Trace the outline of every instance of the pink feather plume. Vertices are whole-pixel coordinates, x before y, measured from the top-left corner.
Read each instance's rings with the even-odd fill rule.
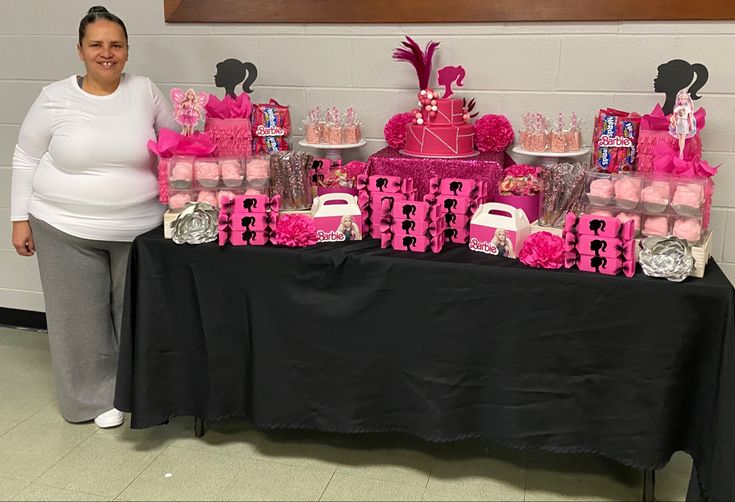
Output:
[[[428,88],[431,74],[433,56],[440,42],[429,41],[424,52],[417,43],[410,37],[406,36],[407,41],[400,43],[406,48],[395,48],[393,54],[393,59],[397,61],[407,61],[413,65],[417,73],[420,90]]]

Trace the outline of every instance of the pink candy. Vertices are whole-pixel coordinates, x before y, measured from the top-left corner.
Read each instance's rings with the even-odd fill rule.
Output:
[[[674,235],[682,239],[693,242],[699,241],[702,229],[700,224],[697,220],[691,219],[677,219],[674,224],[673,231]]]
[[[219,166],[224,180],[242,180],[242,175],[240,163],[238,160],[229,159],[227,160],[221,160]]]
[[[269,172],[269,167],[270,163],[268,158],[260,158],[256,157],[248,160],[246,167],[247,180],[268,178]]]
[[[643,234],[649,236],[657,236],[666,237],[669,232],[668,219],[664,216],[651,216],[645,219],[642,231]]]
[[[629,205],[636,206],[640,198],[640,180],[638,179],[627,177],[619,177],[615,182],[614,187],[615,197],[618,202],[623,201],[632,203]]]
[[[184,208],[186,204],[192,201],[190,193],[183,192],[174,194],[169,197],[169,207],[174,210],[179,210]]]
[[[196,178],[199,182],[206,181],[204,182],[218,181],[220,177],[219,168],[218,164],[216,160],[207,160],[199,159],[194,161],[194,166]]]
[[[214,207],[218,207],[216,196],[214,191],[201,191],[197,198],[197,202],[203,202],[208,203]]]
[[[591,181],[588,194],[590,197],[594,197],[608,200],[612,198],[613,190],[613,185],[611,180],[607,178],[599,178]]]
[[[696,208],[700,206],[703,197],[701,185],[695,184],[682,184],[677,186],[677,187],[672,200],[672,205],[678,206],[678,205]]]
[[[640,230],[640,214],[620,212],[616,217],[622,224],[628,221],[633,220],[634,222],[636,231]]]
[[[192,179],[192,165],[190,162],[182,161],[177,161],[173,167],[171,173],[171,179],[175,181],[185,181],[190,182]]]

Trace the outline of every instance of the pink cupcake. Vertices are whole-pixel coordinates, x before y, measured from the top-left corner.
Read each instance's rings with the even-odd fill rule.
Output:
[[[622,224],[630,220],[633,220],[635,225],[635,229],[636,235],[641,228],[640,223],[640,215],[635,213],[631,213],[621,212],[616,217]]]
[[[218,161],[222,179],[225,185],[229,187],[238,187],[242,183],[243,175],[240,161],[233,159],[225,159]]]
[[[664,216],[650,216],[645,219],[642,230],[642,234],[646,236],[655,236],[666,237],[669,233],[668,219]]]
[[[594,204],[603,205],[607,205],[613,197],[613,182],[608,178],[598,178],[591,181],[587,195],[590,202]]]
[[[217,203],[217,199],[215,191],[205,190],[200,192],[197,198],[197,202],[202,202],[210,204],[214,207],[218,207]]]
[[[219,204],[218,203],[217,207],[221,207],[223,203],[223,199],[227,199],[228,200],[233,201],[237,194],[235,192],[228,190],[220,190],[218,191],[217,192],[217,201]]]
[[[641,183],[640,179],[628,176],[621,176],[616,179],[614,186],[615,200],[617,206],[628,210],[636,208],[638,206],[640,199]]]
[[[693,183],[689,184],[682,184],[678,185],[674,193],[671,203],[674,210],[679,214],[685,216],[696,216],[700,214],[700,210],[703,199],[703,194],[702,185]]]
[[[247,161],[246,168],[246,175],[248,182],[252,182],[255,180],[267,180],[269,176],[269,169],[270,163],[269,158],[257,157],[253,157]]]
[[[190,188],[192,180],[193,166],[191,160],[176,160],[176,161],[171,168],[170,177],[170,182],[172,187],[178,189],[183,189]]]
[[[702,231],[701,224],[696,219],[686,219],[683,218],[675,220],[673,228],[673,234],[677,237],[694,243],[700,240]]]
[[[196,179],[200,185],[209,188],[213,188],[217,186],[220,178],[220,174],[218,162],[214,159],[196,159],[194,162],[194,170]]]
[[[647,211],[655,213],[663,212],[668,206],[670,195],[670,187],[668,181],[653,181],[642,190],[642,198],[644,207]]]
[[[169,207],[171,210],[178,211],[183,209],[186,205],[192,201],[191,194],[187,192],[182,192],[173,194],[169,198]]]

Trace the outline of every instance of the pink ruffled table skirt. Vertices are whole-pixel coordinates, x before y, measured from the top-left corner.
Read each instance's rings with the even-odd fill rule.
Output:
[[[494,199],[504,166],[513,164],[512,159],[504,153],[481,153],[477,156],[463,159],[424,158],[402,155],[397,149],[387,147],[369,156],[366,169],[369,175],[378,174],[389,175],[413,178],[413,184],[417,191],[417,199],[420,200],[429,190],[429,180],[433,177],[450,177],[474,179],[480,179],[488,181],[490,200]]]

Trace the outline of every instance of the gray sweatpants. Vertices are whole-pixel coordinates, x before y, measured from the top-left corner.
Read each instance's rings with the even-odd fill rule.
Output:
[[[118,339],[121,326],[126,270],[131,243],[90,240],[71,236],[32,216],[30,222],[36,249],[45,303],[51,357],[59,403],[63,417],[70,422],[88,421],[113,408],[113,404],[118,352]]]

